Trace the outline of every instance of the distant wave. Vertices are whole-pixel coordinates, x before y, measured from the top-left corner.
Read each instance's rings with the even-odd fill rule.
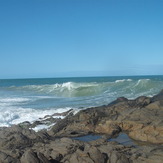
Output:
[[[156,82],[149,79],[141,79],[137,80],[127,79],[123,79],[121,80],[116,80],[112,82],[89,82],[87,83],[67,82],[59,84],[58,83],[54,84],[38,85],[29,85],[17,87],[15,86],[10,87],[9,89],[20,91],[31,92],[40,95],[49,95],[55,97],[78,97],[87,96],[106,95],[107,93],[116,94],[120,96],[123,95],[123,96],[132,97],[133,94],[133,97],[139,96],[141,94],[146,94],[150,89],[151,95],[154,90],[161,89],[162,87],[162,82],[159,83],[158,81]],[[25,100],[27,99],[22,99]]]
[[[24,102],[30,100],[27,98],[18,98],[14,97],[16,98],[0,98],[0,102],[2,103],[2,102],[4,103],[17,102],[15,103],[20,102]]]
[[[97,83],[81,83],[69,82],[65,82],[67,83],[57,84],[59,83],[48,85],[30,85],[19,87],[11,87],[11,89],[27,91],[32,91],[36,93],[40,93],[52,95],[59,97],[72,97],[89,96],[94,95],[100,92],[101,89],[100,89],[102,85]]]
[[[50,115],[54,113],[63,112],[68,110],[72,108],[77,110],[86,108],[108,104],[112,101],[119,97],[123,96],[131,99],[135,98],[139,96],[152,96],[160,91],[163,87],[163,80],[148,79],[136,78],[126,79],[116,78],[112,80],[108,80],[104,82],[73,82],[69,81],[69,82],[56,83],[44,84],[36,82],[32,85],[26,81],[25,85],[20,85],[15,82],[14,84],[7,86],[0,86],[0,126],[8,126],[19,123],[25,121],[31,122],[45,116],[46,115]]]
[[[27,98],[19,98],[21,97],[17,98],[16,97],[14,98],[0,98],[0,107],[5,106],[10,106],[12,102],[12,105],[14,105],[29,101],[29,99]]]
[[[140,87],[145,86],[145,83],[147,85],[149,83],[150,79],[139,79],[136,84],[135,86],[142,86]]]
[[[128,81],[129,82],[133,80],[131,79],[124,79],[120,80],[116,80],[115,83],[123,82]]]

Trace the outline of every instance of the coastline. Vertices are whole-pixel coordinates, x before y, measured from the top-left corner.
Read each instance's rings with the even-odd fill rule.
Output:
[[[85,109],[80,111],[74,115],[72,110],[56,115],[61,116],[66,115],[65,119],[58,118],[46,117],[51,119],[51,122],[56,124],[49,130],[43,130],[36,132],[30,128],[29,122],[26,122],[6,128],[0,128],[0,162],[30,163],[43,162],[41,163],[55,162],[60,163],[85,162],[89,163],[93,162],[98,163],[113,163],[120,162],[131,163],[129,162],[139,163],[144,162],[159,163],[163,163],[163,123],[162,119],[163,115],[163,89],[159,94],[152,97],[141,96],[133,100],[128,100],[127,98],[121,97],[107,105]],[[133,146],[135,145],[127,145],[113,141],[107,141],[121,134],[122,132],[134,140],[142,143],[144,145]],[[73,138],[91,134],[100,135],[100,137],[96,140],[88,141],[74,140]]]
[[[52,114],[65,112],[72,109],[76,112],[83,109],[105,105],[107,105],[111,102],[119,97],[123,96],[129,99],[134,99],[140,96],[146,96],[151,97],[158,93],[162,89],[163,81],[163,76],[142,76],[120,77],[106,77],[72,78],[36,79],[6,80],[0,81],[0,126],[8,127],[14,124],[18,124],[28,120],[31,124],[32,123],[37,120],[38,121],[47,115],[51,116]],[[37,126],[36,131],[40,130]],[[40,129],[43,128],[40,124]],[[48,125],[44,127],[48,128]]]

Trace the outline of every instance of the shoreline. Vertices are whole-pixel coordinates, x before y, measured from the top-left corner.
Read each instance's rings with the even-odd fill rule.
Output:
[[[133,100],[128,100],[127,98],[121,97],[107,105],[85,109],[80,111],[74,115],[72,110],[62,113],[58,113],[57,116],[66,116],[63,119],[59,118],[46,117],[53,123],[55,123],[50,130],[43,130],[36,132],[30,128],[29,122],[25,122],[20,124],[5,128],[0,127],[0,162],[29,163],[41,162],[46,163],[54,162],[61,163],[69,163],[76,162],[80,163],[85,162],[89,163],[93,162],[98,163],[114,163],[118,162],[133,163],[163,163],[163,123],[162,119],[163,115],[163,89],[160,93],[152,97],[141,96]],[[114,137],[122,135],[125,138],[142,142],[144,145],[136,147],[132,144],[127,145],[127,144],[116,141]],[[98,139],[89,141],[73,140],[85,135],[88,139],[88,135],[101,136]],[[114,141],[107,141],[111,139]]]
[[[123,96],[129,99],[134,99],[140,96],[153,96],[159,92],[162,87],[163,82],[163,78],[158,76],[156,77],[151,77],[150,79],[144,76],[140,77],[140,76],[136,78],[134,77],[121,77],[91,78],[74,78],[70,80],[66,78],[58,79],[25,79],[20,81],[14,80],[1,81],[0,86],[1,90],[0,97],[0,113],[1,115],[0,126],[8,126],[21,123],[25,121],[28,121],[32,123],[35,121],[39,121],[39,118],[47,115],[51,115],[58,112],[60,113],[72,109],[77,110],[83,107],[83,109],[105,105],[107,105],[111,102],[119,97]]]

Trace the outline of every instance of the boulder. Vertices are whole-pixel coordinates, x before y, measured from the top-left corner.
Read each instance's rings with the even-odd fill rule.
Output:
[[[41,153],[40,152],[36,153],[34,151],[30,150],[26,151],[22,156],[20,160],[21,162],[22,163],[50,163],[50,161]]]

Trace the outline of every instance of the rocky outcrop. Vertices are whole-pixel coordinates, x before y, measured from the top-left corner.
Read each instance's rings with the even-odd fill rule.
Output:
[[[132,138],[136,140],[159,144],[163,144],[163,106],[160,99],[163,98],[160,94],[152,98],[146,97],[140,97],[134,100],[129,100],[125,98],[118,98],[117,100],[106,106],[91,108],[81,111],[77,114],[71,118],[67,118],[62,121],[58,125],[55,125],[49,133],[50,135],[63,136],[74,136],[74,135],[78,136],[84,134],[91,133],[89,132],[100,134],[114,135],[122,131],[126,132]],[[159,96],[159,101],[158,99]]]
[[[45,117],[42,121],[48,120],[57,123],[48,131],[42,131],[36,132],[30,129],[32,124],[27,122],[7,128],[0,128],[0,163],[67,163],[162,163],[163,161],[163,90],[159,94],[151,98],[142,96],[134,100],[129,100],[123,97],[119,98],[106,106],[91,108],[81,111],[74,115],[70,111],[63,114],[68,115],[63,119],[53,119],[53,115]],[[127,133],[129,137],[136,141],[137,145],[135,146],[127,146],[114,142],[107,141],[108,139],[116,136],[122,132]],[[91,134],[89,133],[100,134],[101,138],[95,141],[85,142],[72,139],[74,137]],[[41,123],[40,119],[39,123]]]

